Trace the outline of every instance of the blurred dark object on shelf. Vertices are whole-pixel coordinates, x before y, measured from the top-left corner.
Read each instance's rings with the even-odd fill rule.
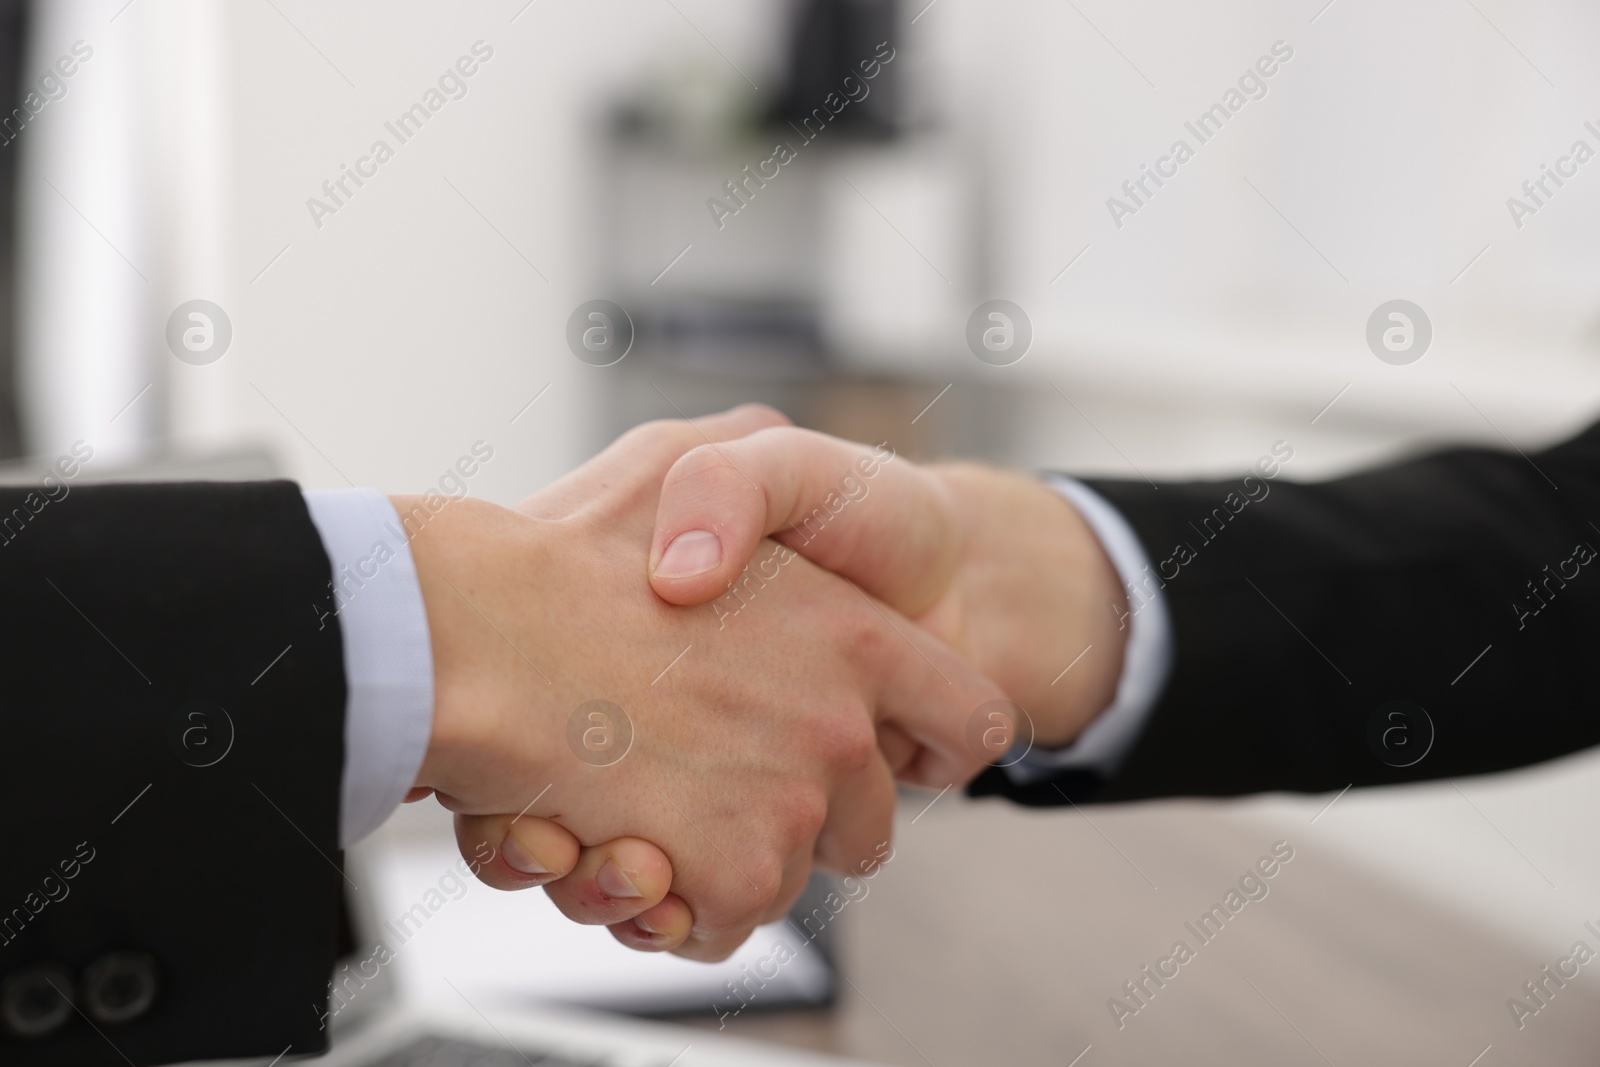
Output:
[[[887,42],[892,48],[896,35],[899,0],[802,0],[797,6],[787,47],[787,69],[770,117],[775,125],[800,124],[832,94],[844,94],[842,84],[847,75],[861,81],[863,61],[872,62],[880,45]],[[892,64],[882,67],[866,95],[832,117],[831,129],[844,136],[866,140],[887,140],[902,131],[899,103],[900,68]]]
[[[736,365],[750,367],[753,373],[784,374],[821,363],[825,351],[815,309],[810,302],[792,299],[720,299],[700,298],[673,302],[653,314],[641,327],[650,359],[661,359],[681,368],[717,372]]]

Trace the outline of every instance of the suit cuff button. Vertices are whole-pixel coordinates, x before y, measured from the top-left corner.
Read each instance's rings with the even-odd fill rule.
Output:
[[[144,1015],[155,1002],[158,990],[158,967],[153,957],[143,953],[123,952],[106,955],[89,966],[84,973],[84,1000],[87,1014],[97,1022],[112,1025],[130,1022]]]
[[[0,1022],[11,1035],[24,1038],[40,1038],[53,1033],[66,1024],[73,1014],[73,980],[67,972],[57,967],[41,967],[8,975],[0,985]]]

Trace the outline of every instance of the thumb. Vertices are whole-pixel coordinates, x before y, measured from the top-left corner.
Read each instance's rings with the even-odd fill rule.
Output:
[[[788,426],[763,429],[739,439],[692,449],[669,469],[662,487],[650,557],[650,581],[656,593],[671,604],[703,604],[723,594],[750,562],[764,536],[770,535],[816,564],[849,579],[905,615],[916,618],[940,599],[954,574],[960,551],[960,535],[953,508],[940,484],[924,470],[897,456],[890,445],[867,446]]]

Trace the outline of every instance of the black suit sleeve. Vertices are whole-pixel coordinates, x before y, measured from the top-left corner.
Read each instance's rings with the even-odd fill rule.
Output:
[[[0,976],[10,1020],[48,1016],[48,986],[68,983],[74,1003],[59,1028],[29,1039],[0,1027],[0,1061],[13,1067],[142,1065],[188,1059],[315,1052],[326,1047],[321,1025],[336,940],[342,879],[338,832],[346,696],[338,625],[318,622],[329,591],[330,565],[297,487],[283,483],[78,487],[52,501],[44,488],[0,489],[0,643],[5,659],[0,748]],[[138,1012],[143,974],[156,977],[154,1002]]]
[[[1600,743],[1600,676],[1591,668],[1600,631],[1600,425],[1551,450],[1533,456],[1462,448],[1315,485],[1255,477],[1203,483],[1090,482],[1137,531],[1170,609],[1175,637],[1175,669],[1133,752],[1114,779],[1099,783],[1082,774],[1019,788],[997,771],[986,772],[972,789],[1035,804],[1185,795],[1222,796],[1274,790],[1319,791],[1493,772],[1543,761]]]

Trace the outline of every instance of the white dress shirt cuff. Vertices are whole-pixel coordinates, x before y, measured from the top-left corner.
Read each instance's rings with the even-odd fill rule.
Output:
[[[1149,714],[1162,693],[1171,670],[1173,654],[1172,627],[1161,584],[1151,572],[1149,560],[1135,532],[1119,512],[1101,496],[1074,479],[1053,475],[1046,478],[1077,510],[1091,528],[1119,574],[1129,601],[1129,614],[1122,620],[1129,628],[1122,671],[1113,702],[1095,718],[1072,745],[1053,750],[1034,749],[1006,770],[1012,780],[1022,785],[1044,779],[1064,769],[1092,770],[1108,778],[1116,772],[1140,736]]]
[[[433,673],[428,622],[415,567],[400,519],[385,495],[372,489],[304,492],[304,497],[331,564],[333,587],[323,609],[322,625],[340,625],[347,690],[344,771],[342,781],[340,831],[341,846],[348,846],[375,830],[394,811],[414,782],[430,740],[433,708]]]

